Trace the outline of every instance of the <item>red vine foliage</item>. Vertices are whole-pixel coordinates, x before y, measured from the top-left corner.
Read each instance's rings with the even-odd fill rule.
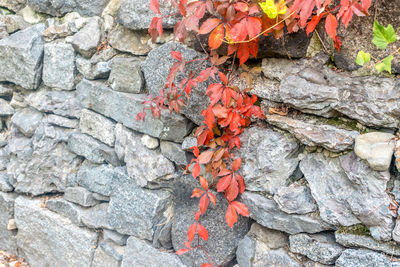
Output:
[[[155,98],[150,97],[144,103],[148,105],[143,111],[137,115],[137,120],[145,120],[146,110],[150,110],[154,117],[160,117],[164,108],[178,113],[189,99],[192,89],[202,83],[211,79],[215,82],[208,86],[206,93],[211,102],[201,113],[204,117],[203,124],[196,129],[197,145],[192,148],[195,157],[186,169],[191,171],[192,176],[199,181],[201,187],[193,189],[192,198],[199,198],[199,209],[194,218],[194,223],[188,228],[186,247],[176,252],[180,255],[194,249],[201,249],[208,255],[204,248],[200,243],[200,239],[208,241],[208,231],[200,222],[201,216],[205,214],[210,203],[216,205],[216,197],[211,189],[223,194],[228,204],[225,219],[231,229],[238,220],[238,215],[249,216],[248,208],[236,198],[245,191],[245,183],[243,177],[238,173],[243,159],[235,156],[235,150],[241,148],[240,134],[250,125],[252,118],[264,118],[263,112],[257,104],[257,96],[250,93],[251,88],[241,89],[233,83],[235,78],[233,64],[231,69],[223,68],[229,58],[239,58],[239,65],[243,65],[251,56],[257,58],[259,36],[272,34],[277,40],[284,35],[285,28],[289,34],[305,28],[308,35],[314,31],[320,22],[324,20],[326,33],[335,43],[336,49],[340,50],[341,42],[336,32],[340,21],[347,27],[353,16],[362,16],[369,15],[368,10],[371,5],[371,0],[286,0],[282,0],[164,0],[165,4],[172,6],[182,18],[174,27],[174,35],[179,41],[184,42],[190,30],[200,35],[208,34],[208,45],[211,52],[205,51],[207,58],[185,61],[180,52],[172,51],[171,55],[176,60],[170,70],[165,86]],[[165,17],[161,16],[159,0],[150,0],[150,9],[158,15],[153,18],[148,31],[154,42],[163,32],[162,22]],[[187,77],[176,83],[178,73],[185,73],[185,65],[198,60],[199,64],[197,69],[189,73]],[[227,47],[227,56],[219,56],[216,52],[224,43]],[[212,178],[207,180],[201,172],[200,164],[205,166],[205,172]],[[209,256],[209,262],[201,267],[216,266]],[[207,60],[213,63],[211,67],[203,67]],[[191,246],[197,233],[196,246]]]

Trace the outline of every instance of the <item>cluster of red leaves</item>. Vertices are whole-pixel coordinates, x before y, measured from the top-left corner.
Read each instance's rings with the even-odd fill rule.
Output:
[[[346,28],[354,15],[361,16],[366,16],[373,0],[340,0],[339,4],[335,5],[336,1],[330,0],[297,0],[279,1],[276,5],[276,10],[280,11],[275,18],[270,18],[262,9],[260,5],[263,1],[245,0],[198,0],[194,1],[182,0],[164,0],[180,11],[175,15],[182,15],[182,20],[177,23],[174,29],[175,37],[183,42],[187,35],[187,31],[193,31],[199,34],[209,34],[208,43],[211,50],[217,49],[225,42],[228,47],[228,56],[237,53],[241,65],[247,61],[250,55],[257,57],[259,36],[273,34],[277,39],[283,36],[285,25],[288,33],[296,32],[300,29],[306,29],[308,35],[312,33],[323,18],[325,18],[325,29],[327,33],[335,42],[335,46],[339,50],[341,46],[341,41],[337,35],[338,21],[341,21]],[[160,16],[154,17],[149,29],[153,40],[163,33],[162,24],[162,19],[158,0],[150,0],[150,8]]]
[[[371,0],[334,0],[274,0],[165,0],[164,4],[172,6],[178,12],[167,16],[182,16],[181,20],[177,22],[174,28],[175,38],[184,43],[189,30],[201,35],[208,35],[208,45],[211,52],[207,58],[185,61],[180,52],[172,51],[171,56],[176,60],[171,68],[164,88],[160,90],[160,95],[154,98],[150,97],[144,103],[148,105],[136,118],[143,121],[149,108],[154,117],[160,117],[162,109],[179,112],[189,98],[192,88],[210,79],[216,81],[208,86],[206,92],[211,104],[203,109],[204,123],[196,129],[197,146],[191,148],[195,157],[186,169],[191,171],[192,176],[199,181],[200,187],[193,190],[191,198],[199,198],[199,209],[195,214],[195,222],[188,228],[186,248],[176,251],[179,255],[195,249],[201,249],[208,255],[199,240],[208,241],[208,231],[200,222],[201,216],[205,214],[210,204],[216,205],[217,199],[213,192],[216,191],[224,195],[228,205],[225,215],[226,223],[232,228],[238,220],[238,214],[249,217],[249,211],[245,205],[237,200],[238,196],[244,192],[245,188],[244,178],[238,173],[243,160],[235,155],[235,151],[241,147],[240,135],[251,122],[251,118],[264,118],[263,113],[257,103],[257,97],[248,95],[248,90],[241,90],[236,86],[232,86],[233,74],[221,67],[229,57],[238,58],[241,65],[247,61],[251,55],[257,58],[259,36],[273,34],[277,39],[283,36],[285,30],[290,33],[305,29],[308,35],[313,32],[322,19],[325,19],[325,31],[335,42],[335,46],[339,50],[342,43],[337,35],[338,22],[341,21],[347,27],[354,14],[358,16],[368,15]],[[161,13],[159,0],[150,0],[150,9],[158,15],[152,21],[148,31],[154,42],[163,32],[162,22],[164,18]],[[179,72],[185,73],[185,66],[195,61],[200,61],[199,67],[176,85],[176,77]],[[227,56],[219,57],[215,51],[225,43],[227,48]],[[206,60],[210,60],[213,66],[202,69]],[[215,266],[209,256],[209,262],[202,265],[202,267]],[[196,246],[191,245],[197,235]],[[201,164],[205,168],[205,173],[201,172]]]

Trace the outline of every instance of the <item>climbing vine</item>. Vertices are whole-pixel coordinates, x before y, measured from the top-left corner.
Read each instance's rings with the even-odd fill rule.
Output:
[[[282,38],[285,32],[290,34],[304,29],[309,36],[322,21],[328,36],[333,39],[336,49],[340,51],[341,41],[337,33],[338,24],[342,22],[346,28],[353,16],[366,16],[371,5],[371,0],[291,0],[287,1],[281,0],[165,0],[165,4],[170,4],[178,13],[168,16],[181,16],[181,20],[177,22],[174,28],[174,36],[183,43],[191,30],[198,35],[208,35],[208,49],[203,48],[207,56],[205,58],[186,61],[178,51],[170,51],[175,61],[169,72],[166,82],[159,95],[144,102],[146,106],[143,111],[137,115],[137,120],[145,120],[147,110],[155,117],[160,117],[162,109],[168,109],[172,112],[180,112],[190,98],[192,89],[207,81],[210,83],[205,93],[209,98],[209,105],[200,113],[204,118],[203,123],[196,129],[197,145],[191,148],[195,157],[186,168],[199,183],[199,188],[195,188],[192,193],[192,198],[199,198],[199,210],[195,213],[194,222],[188,229],[185,247],[177,251],[179,255],[195,249],[202,249],[210,260],[201,267],[216,266],[199,240],[208,241],[208,231],[201,223],[201,216],[205,214],[211,202],[214,206],[217,199],[213,192],[217,191],[224,196],[228,204],[225,216],[228,226],[232,228],[238,220],[238,215],[249,216],[249,211],[245,204],[238,201],[238,196],[245,191],[245,183],[243,178],[238,172],[243,161],[235,152],[241,148],[240,134],[250,125],[253,118],[264,119],[264,114],[258,104],[258,96],[250,94],[251,84],[245,89],[238,88],[234,82],[239,76],[234,64],[236,57],[246,74],[247,67],[243,64],[251,57],[257,58],[260,36],[272,34],[277,39]],[[150,0],[150,9],[158,15],[153,18],[148,31],[154,41],[163,34],[163,17],[161,13],[159,0]],[[198,67],[181,79],[177,79],[177,75],[181,73],[185,74],[185,66],[198,61]],[[227,54],[222,57],[215,51],[224,46]],[[234,63],[226,67],[228,58]],[[207,61],[213,64],[208,68]]]

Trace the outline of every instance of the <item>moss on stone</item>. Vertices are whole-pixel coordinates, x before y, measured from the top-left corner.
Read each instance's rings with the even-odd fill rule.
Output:
[[[358,225],[355,225],[347,227],[340,227],[337,232],[340,234],[349,234],[365,236],[370,236],[370,230],[365,226],[360,224],[356,224]]]
[[[350,130],[354,130],[357,131],[361,133],[366,133],[370,131],[368,129],[364,127],[360,127],[358,122],[354,120],[344,120],[337,117],[333,117],[335,118],[323,119],[322,119],[325,123],[332,126],[336,126],[342,128]]]

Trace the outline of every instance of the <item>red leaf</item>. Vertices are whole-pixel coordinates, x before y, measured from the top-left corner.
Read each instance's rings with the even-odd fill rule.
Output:
[[[235,41],[243,41],[245,40],[247,36],[246,22],[247,21],[243,20],[240,22],[235,24],[230,31],[231,38]]]
[[[211,50],[214,50],[220,47],[223,41],[224,37],[224,29],[223,24],[221,24],[215,28],[212,32],[209,37],[209,46]]]
[[[207,194],[210,200],[214,205],[215,207],[216,203],[216,198],[214,194],[210,192],[207,193]]]
[[[261,31],[262,26],[262,22],[260,18],[256,17],[247,17],[246,26],[249,37],[252,38],[256,37]]]
[[[218,192],[222,192],[230,185],[231,181],[232,175],[227,175],[227,176],[220,178],[220,179],[217,184],[217,190]]]
[[[257,37],[256,39],[248,43],[249,51],[249,53],[255,57],[256,58],[257,58],[258,50],[258,44],[259,40]]]
[[[242,157],[241,159],[240,157],[236,159],[232,164],[232,169],[233,171],[237,171],[240,167],[242,162]]]
[[[326,19],[325,28],[328,35],[334,40],[336,39],[336,31],[338,24],[337,20],[335,16],[331,14],[329,14]]]
[[[215,152],[211,150],[207,150],[209,151],[206,151],[200,154],[200,156],[198,158],[199,163],[202,164],[207,164],[211,159],[214,153]]]
[[[199,237],[206,241],[208,240],[208,232],[206,228],[200,224],[197,224],[197,230]]]
[[[200,172],[200,165],[197,163],[196,163],[193,168],[192,172],[192,176],[195,178],[197,178],[199,176]]]
[[[202,24],[198,33],[199,34],[207,34],[217,27],[221,22],[221,20],[216,18],[209,18]]]
[[[179,4],[179,8],[181,15],[185,17],[186,15],[186,11],[185,6],[188,1],[189,0],[180,0]]]
[[[306,30],[307,34],[308,35],[315,30],[316,27],[323,16],[323,12],[322,14],[314,16],[311,20],[307,25],[307,26]]]
[[[247,3],[241,2],[236,3],[234,4],[234,8],[238,11],[245,12],[247,12],[249,8]]]
[[[204,177],[200,176],[200,183],[203,189],[207,191],[209,187],[208,188],[208,183],[206,179]]]
[[[232,228],[233,226],[237,221],[237,214],[233,206],[229,205],[227,211],[225,215],[226,223],[227,221],[228,226]]]
[[[209,263],[205,263],[200,266],[201,267],[211,267],[213,266]]]
[[[199,148],[196,146],[190,147],[191,150],[193,150],[193,154],[197,157],[199,156]]]
[[[192,192],[191,198],[195,198],[194,197],[198,198],[202,196],[204,192],[203,190],[199,188],[195,188]]]
[[[218,176],[225,176],[229,174],[231,174],[231,170],[227,169],[222,169],[218,174]]]
[[[246,43],[240,43],[238,48],[237,55],[240,60],[240,65],[244,64],[248,59],[250,55],[249,52],[248,44]]]
[[[237,201],[233,201],[232,203],[231,201],[231,204],[240,215],[247,217],[249,217],[249,213],[248,209],[246,205],[242,203]]]
[[[177,255],[181,255],[191,250],[192,249],[181,249],[177,251],[176,252]]]
[[[197,225],[193,224],[189,227],[187,234],[189,242],[192,242],[194,239],[195,234],[196,230],[196,226]]]
[[[159,3],[159,0],[150,0],[150,8],[153,12],[161,15]]]
[[[223,73],[222,72],[218,72],[220,78],[222,82],[226,85],[228,84],[228,80],[227,76]]]
[[[192,15],[185,18],[185,26],[190,30],[194,30],[192,31],[198,32],[199,30],[199,20],[196,16]]]
[[[232,201],[237,198],[237,197],[239,193],[239,187],[238,183],[236,179],[231,179],[231,183],[230,184],[226,190],[226,199],[227,197],[228,201]]]
[[[300,19],[300,27],[304,28],[306,25],[308,19],[312,14],[313,10],[315,6],[315,1],[313,0],[302,0],[298,1],[301,2]]]
[[[179,61],[182,61],[182,54],[178,51],[171,51],[171,56],[175,59]]]
[[[208,207],[209,203],[209,199],[208,199],[207,195],[203,195],[200,200],[199,202],[199,206],[201,214],[204,214],[206,211]]]
[[[239,191],[242,195],[244,193],[245,189],[245,183],[243,177],[241,175],[235,174],[235,178],[237,179],[239,186]]]
[[[197,212],[196,212],[195,216],[195,220],[198,221],[201,215],[201,212],[199,211]]]
[[[212,108],[214,115],[218,118],[226,118],[228,115],[228,109],[219,104],[217,105]]]

